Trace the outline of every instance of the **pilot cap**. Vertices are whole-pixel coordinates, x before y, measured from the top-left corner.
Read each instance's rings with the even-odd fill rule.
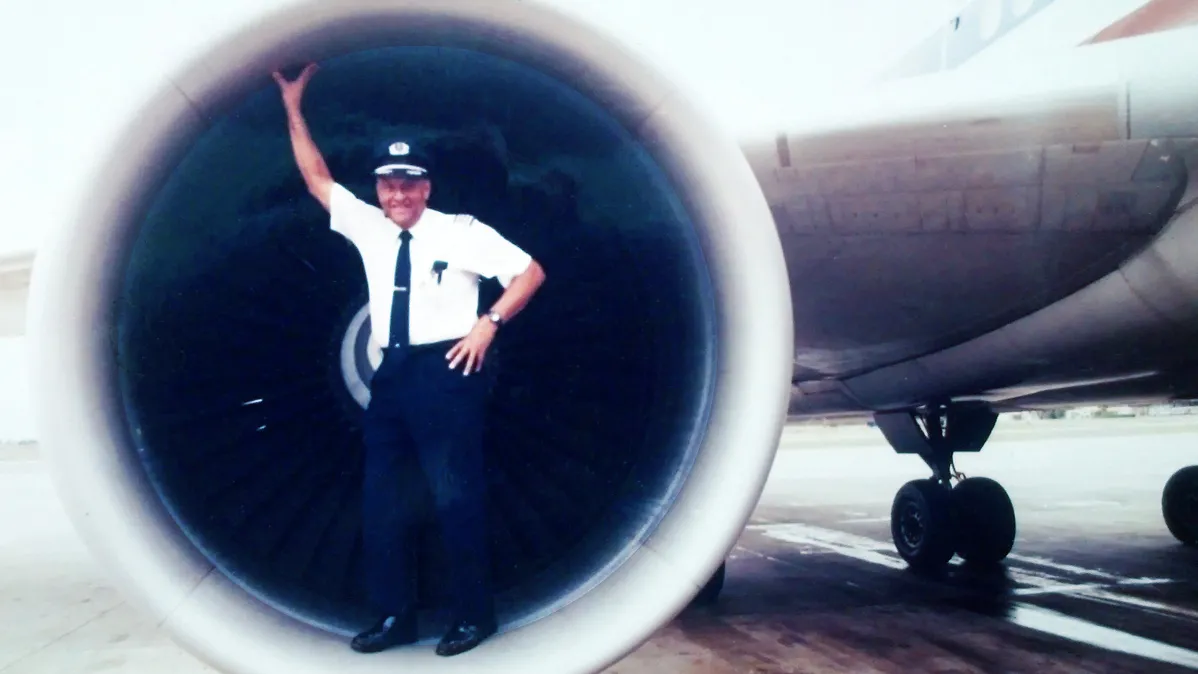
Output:
[[[393,140],[380,144],[376,152],[373,173],[377,176],[384,176],[405,177],[411,179],[429,179],[431,175],[431,163],[425,155],[407,141],[401,140]]]

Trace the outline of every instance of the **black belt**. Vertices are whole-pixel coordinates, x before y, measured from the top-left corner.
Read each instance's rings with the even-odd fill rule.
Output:
[[[460,341],[460,338],[430,343],[404,346],[396,346],[384,347],[382,350],[385,354],[394,352],[409,355],[426,352],[435,351],[447,351]]]

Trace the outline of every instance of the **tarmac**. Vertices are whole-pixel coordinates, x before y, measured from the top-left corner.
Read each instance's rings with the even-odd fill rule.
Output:
[[[1198,417],[1022,422],[1004,420],[982,453],[958,456],[957,467],[966,474],[992,477],[1008,488],[1020,525],[1013,554],[999,571],[973,571],[955,562],[943,577],[921,577],[907,570],[890,541],[889,512],[894,493],[907,480],[927,477],[928,469],[915,457],[894,455],[875,428],[795,426],[786,429],[764,496],[729,559],[725,589],[715,606],[685,611],[607,673],[746,674],[853,672],[1178,672],[1198,670],[1198,550],[1179,545],[1166,530],[1160,511],[1161,490],[1172,472],[1198,461]],[[0,625],[0,674],[150,673],[195,674],[214,671],[179,648],[154,623],[126,604],[77,538],[57,500],[35,446],[0,447]]]

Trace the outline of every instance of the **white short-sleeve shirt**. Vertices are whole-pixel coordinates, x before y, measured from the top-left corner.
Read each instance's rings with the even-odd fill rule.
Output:
[[[409,229],[413,236],[409,244],[412,270],[410,286],[409,335],[411,344],[416,345],[463,338],[478,320],[478,287],[481,278],[495,278],[505,287],[531,264],[531,256],[504,238],[491,227],[469,216],[456,216],[426,208],[419,221]],[[343,186],[334,183],[330,201],[331,228],[353,243],[361,255],[368,287],[372,338],[381,348],[390,345],[390,317],[395,288],[395,269],[402,230],[377,207],[359,199]],[[439,283],[433,266],[438,262],[444,263]]]

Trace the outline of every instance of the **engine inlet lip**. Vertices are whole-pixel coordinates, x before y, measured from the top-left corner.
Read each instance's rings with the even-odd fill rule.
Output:
[[[759,185],[739,148],[674,94],[670,86],[614,45],[565,16],[529,3],[352,0],[303,3],[257,21],[205,50],[158,90],[126,127],[97,143],[108,150],[82,193],[74,195],[75,217],[49,234],[32,273],[29,318],[38,432],[63,504],[79,533],[127,596],[162,623],[180,643],[212,665],[233,672],[391,671],[401,661],[430,670],[452,664],[430,660],[427,653],[399,651],[366,661],[353,656],[342,639],[278,613],[223,576],[191,546],[158,500],[132,448],[139,444],[120,401],[111,328],[123,265],[143,212],[191,141],[204,132],[205,120],[260,83],[262,75],[283,64],[322,58],[389,43],[446,44],[489,52],[542,69],[609,103],[612,114],[637,130],[670,178],[683,189],[715,287],[719,353],[709,422],[698,459],[673,508],[635,554],[591,592],[551,616],[510,634],[472,659],[471,666],[553,672],[595,671],[620,658],[676,614],[702,585],[739,534],[763,488],[786,411],[793,346],[789,286],[776,229]],[[572,649],[544,649],[569,637]]]

